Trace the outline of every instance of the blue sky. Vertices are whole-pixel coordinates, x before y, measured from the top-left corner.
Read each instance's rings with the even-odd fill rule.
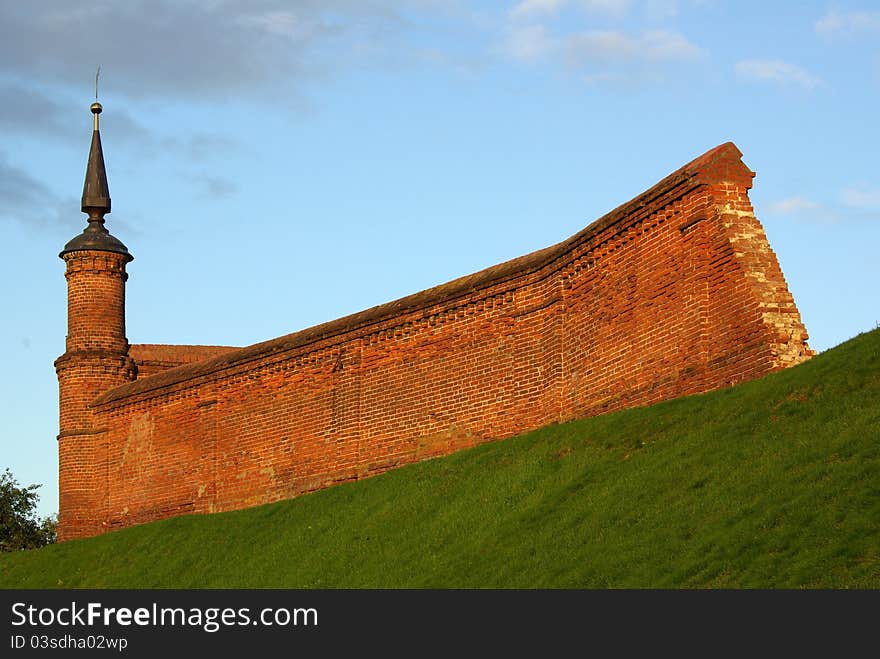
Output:
[[[107,225],[136,257],[129,267],[127,332],[130,343],[248,345],[376,305],[558,242],[710,148],[732,139],[756,175],[751,197],[817,350],[824,350],[877,325],[880,221],[878,106],[880,98],[880,6],[871,2],[770,2],[694,0],[526,0],[518,3],[415,0],[356,1],[0,1],[0,222],[7,245],[0,263],[4,320],[0,327],[0,468],[9,467],[23,484],[42,483],[40,514],[57,511],[57,384],[52,361],[65,350],[66,292],[60,248],[86,225],[78,206],[89,143],[95,70],[101,65],[102,136],[113,206]]]

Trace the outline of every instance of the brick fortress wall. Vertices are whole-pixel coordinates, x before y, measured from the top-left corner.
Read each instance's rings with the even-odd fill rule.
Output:
[[[93,402],[96,471],[108,475],[92,498],[94,518],[68,523],[62,537],[71,538],[185,513],[231,510],[278,500],[549,424],[719,388],[795,364],[810,356],[806,331],[747,195],[753,176],[731,142],[712,150],[562,243],[420,293],[336,321],[245,348],[132,346],[130,353],[141,369],[136,380],[103,392]]]

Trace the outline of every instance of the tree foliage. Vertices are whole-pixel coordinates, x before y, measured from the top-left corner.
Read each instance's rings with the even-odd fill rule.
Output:
[[[35,512],[39,496],[36,491],[42,485],[34,484],[21,488],[8,467],[0,476],[0,551],[7,552],[41,547],[55,542],[57,522],[53,515],[41,519],[37,518]]]

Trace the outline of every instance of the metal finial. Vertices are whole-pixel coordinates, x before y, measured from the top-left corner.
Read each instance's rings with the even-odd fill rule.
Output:
[[[102,111],[102,106],[99,102],[95,102],[89,107],[94,116],[94,121],[93,130],[98,132],[99,128],[99,115]]]
[[[95,79],[95,96],[96,102],[98,99],[98,84],[101,66],[100,68],[100,64],[97,68]]]

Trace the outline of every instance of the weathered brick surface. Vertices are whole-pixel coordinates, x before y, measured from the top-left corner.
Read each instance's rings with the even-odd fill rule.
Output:
[[[246,348],[133,346],[124,356],[142,367],[136,382],[107,371],[103,388],[90,385],[74,403],[62,384],[62,420],[66,402],[91,418],[92,435],[81,435],[62,456],[62,506],[81,511],[88,501],[92,516],[63,512],[64,537],[75,537],[183,513],[222,511],[270,502],[555,422],[706,391],[762,375],[808,358],[807,336],[773,253],[747,199],[752,176],[736,147],[728,143],[707,153],[563,243],[365,312]],[[165,370],[144,368],[149,362],[180,363],[215,350],[214,357]],[[94,324],[118,329],[119,323],[95,308]],[[75,486],[92,477],[95,486],[85,494]],[[111,359],[99,367],[112,370]]]
[[[139,344],[134,344],[129,346],[129,355],[137,366],[137,378],[144,378],[175,367],[202,361],[234,351],[236,347],[222,346]]]

